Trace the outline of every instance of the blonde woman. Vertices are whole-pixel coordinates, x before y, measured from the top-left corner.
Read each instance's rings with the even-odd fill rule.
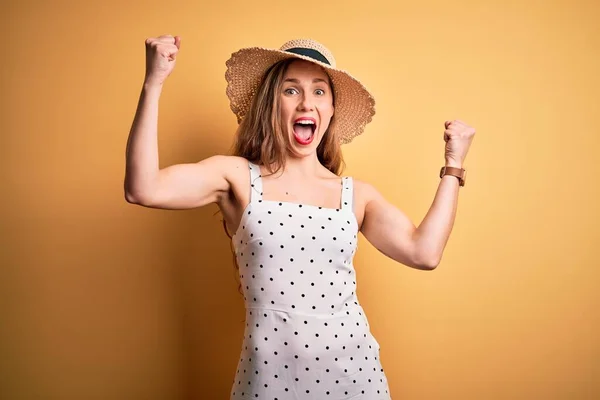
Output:
[[[385,200],[373,186],[341,174],[343,161],[341,146],[361,134],[375,113],[373,97],[358,80],[337,67],[332,52],[314,40],[291,40],[277,50],[255,47],[238,50],[226,63],[227,96],[239,123],[231,155],[217,155],[195,163],[174,165],[158,170],[157,130],[158,101],[163,84],[174,68],[181,41],[177,35],[146,39],[146,77],[127,146],[125,196],[128,202],[148,207],[168,209],[188,209],[216,203],[222,213],[225,228],[231,238],[246,308],[246,324],[241,352],[229,399],[390,399],[388,382],[379,357],[380,348],[358,299],[353,261],[359,232],[382,253],[401,264],[423,270],[432,270],[439,264],[454,221],[459,187],[466,183],[463,162],[476,131],[461,121],[445,121],[445,162],[440,173],[441,181],[431,209],[418,228],[397,208]]]

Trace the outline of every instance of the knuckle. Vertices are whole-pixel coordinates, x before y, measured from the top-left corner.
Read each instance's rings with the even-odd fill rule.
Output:
[[[173,36],[171,35],[163,35],[159,37],[159,40],[164,43],[173,44],[175,43],[175,40]]]

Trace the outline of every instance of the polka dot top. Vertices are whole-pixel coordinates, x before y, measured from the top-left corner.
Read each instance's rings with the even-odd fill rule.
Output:
[[[390,398],[387,380],[379,359],[380,346],[370,331],[369,323],[356,295],[356,282],[353,258],[357,248],[358,223],[353,211],[353,182],[351,177],[341,177],[341,205],[336,209],[281,201],[263,200],[262,179],[258,165],[249,162],[251,188],[250,201],[244,212],[238,229],[232,238],[239,269],[246,310],[246,324],[240,357],[229,399],[356,399],[373,400]]]

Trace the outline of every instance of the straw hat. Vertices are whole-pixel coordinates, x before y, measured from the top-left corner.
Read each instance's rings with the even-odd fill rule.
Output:
[[[226,93],[230,100],[230,107],[236,116],[239,124],[249,110],[252,99],[258,88],[262,77],[268,68],[280,60],[292,58],[302,59],[322,66],[328,74],[333,84],[335,97],[335,106],[334,117],[341,144],[349,143],[355,137],[363,132],[365,126],[371,121],[375,111],[375,100],[369,92],[359,81],[343,70],[337,69],[335,59],[329,50],[321,44],[311,39],[299,39],[286,42],[279,50],[256,47],[242,49],[232,54],[231,58],[226,62],[227,70],[225,76],[227,83]]]

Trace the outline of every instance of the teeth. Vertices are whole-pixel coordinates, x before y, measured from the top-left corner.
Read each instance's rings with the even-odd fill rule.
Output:
[[[310,125],[314,125],[314,121],[308,120],[301,120],[296,122],[297,124]]]

